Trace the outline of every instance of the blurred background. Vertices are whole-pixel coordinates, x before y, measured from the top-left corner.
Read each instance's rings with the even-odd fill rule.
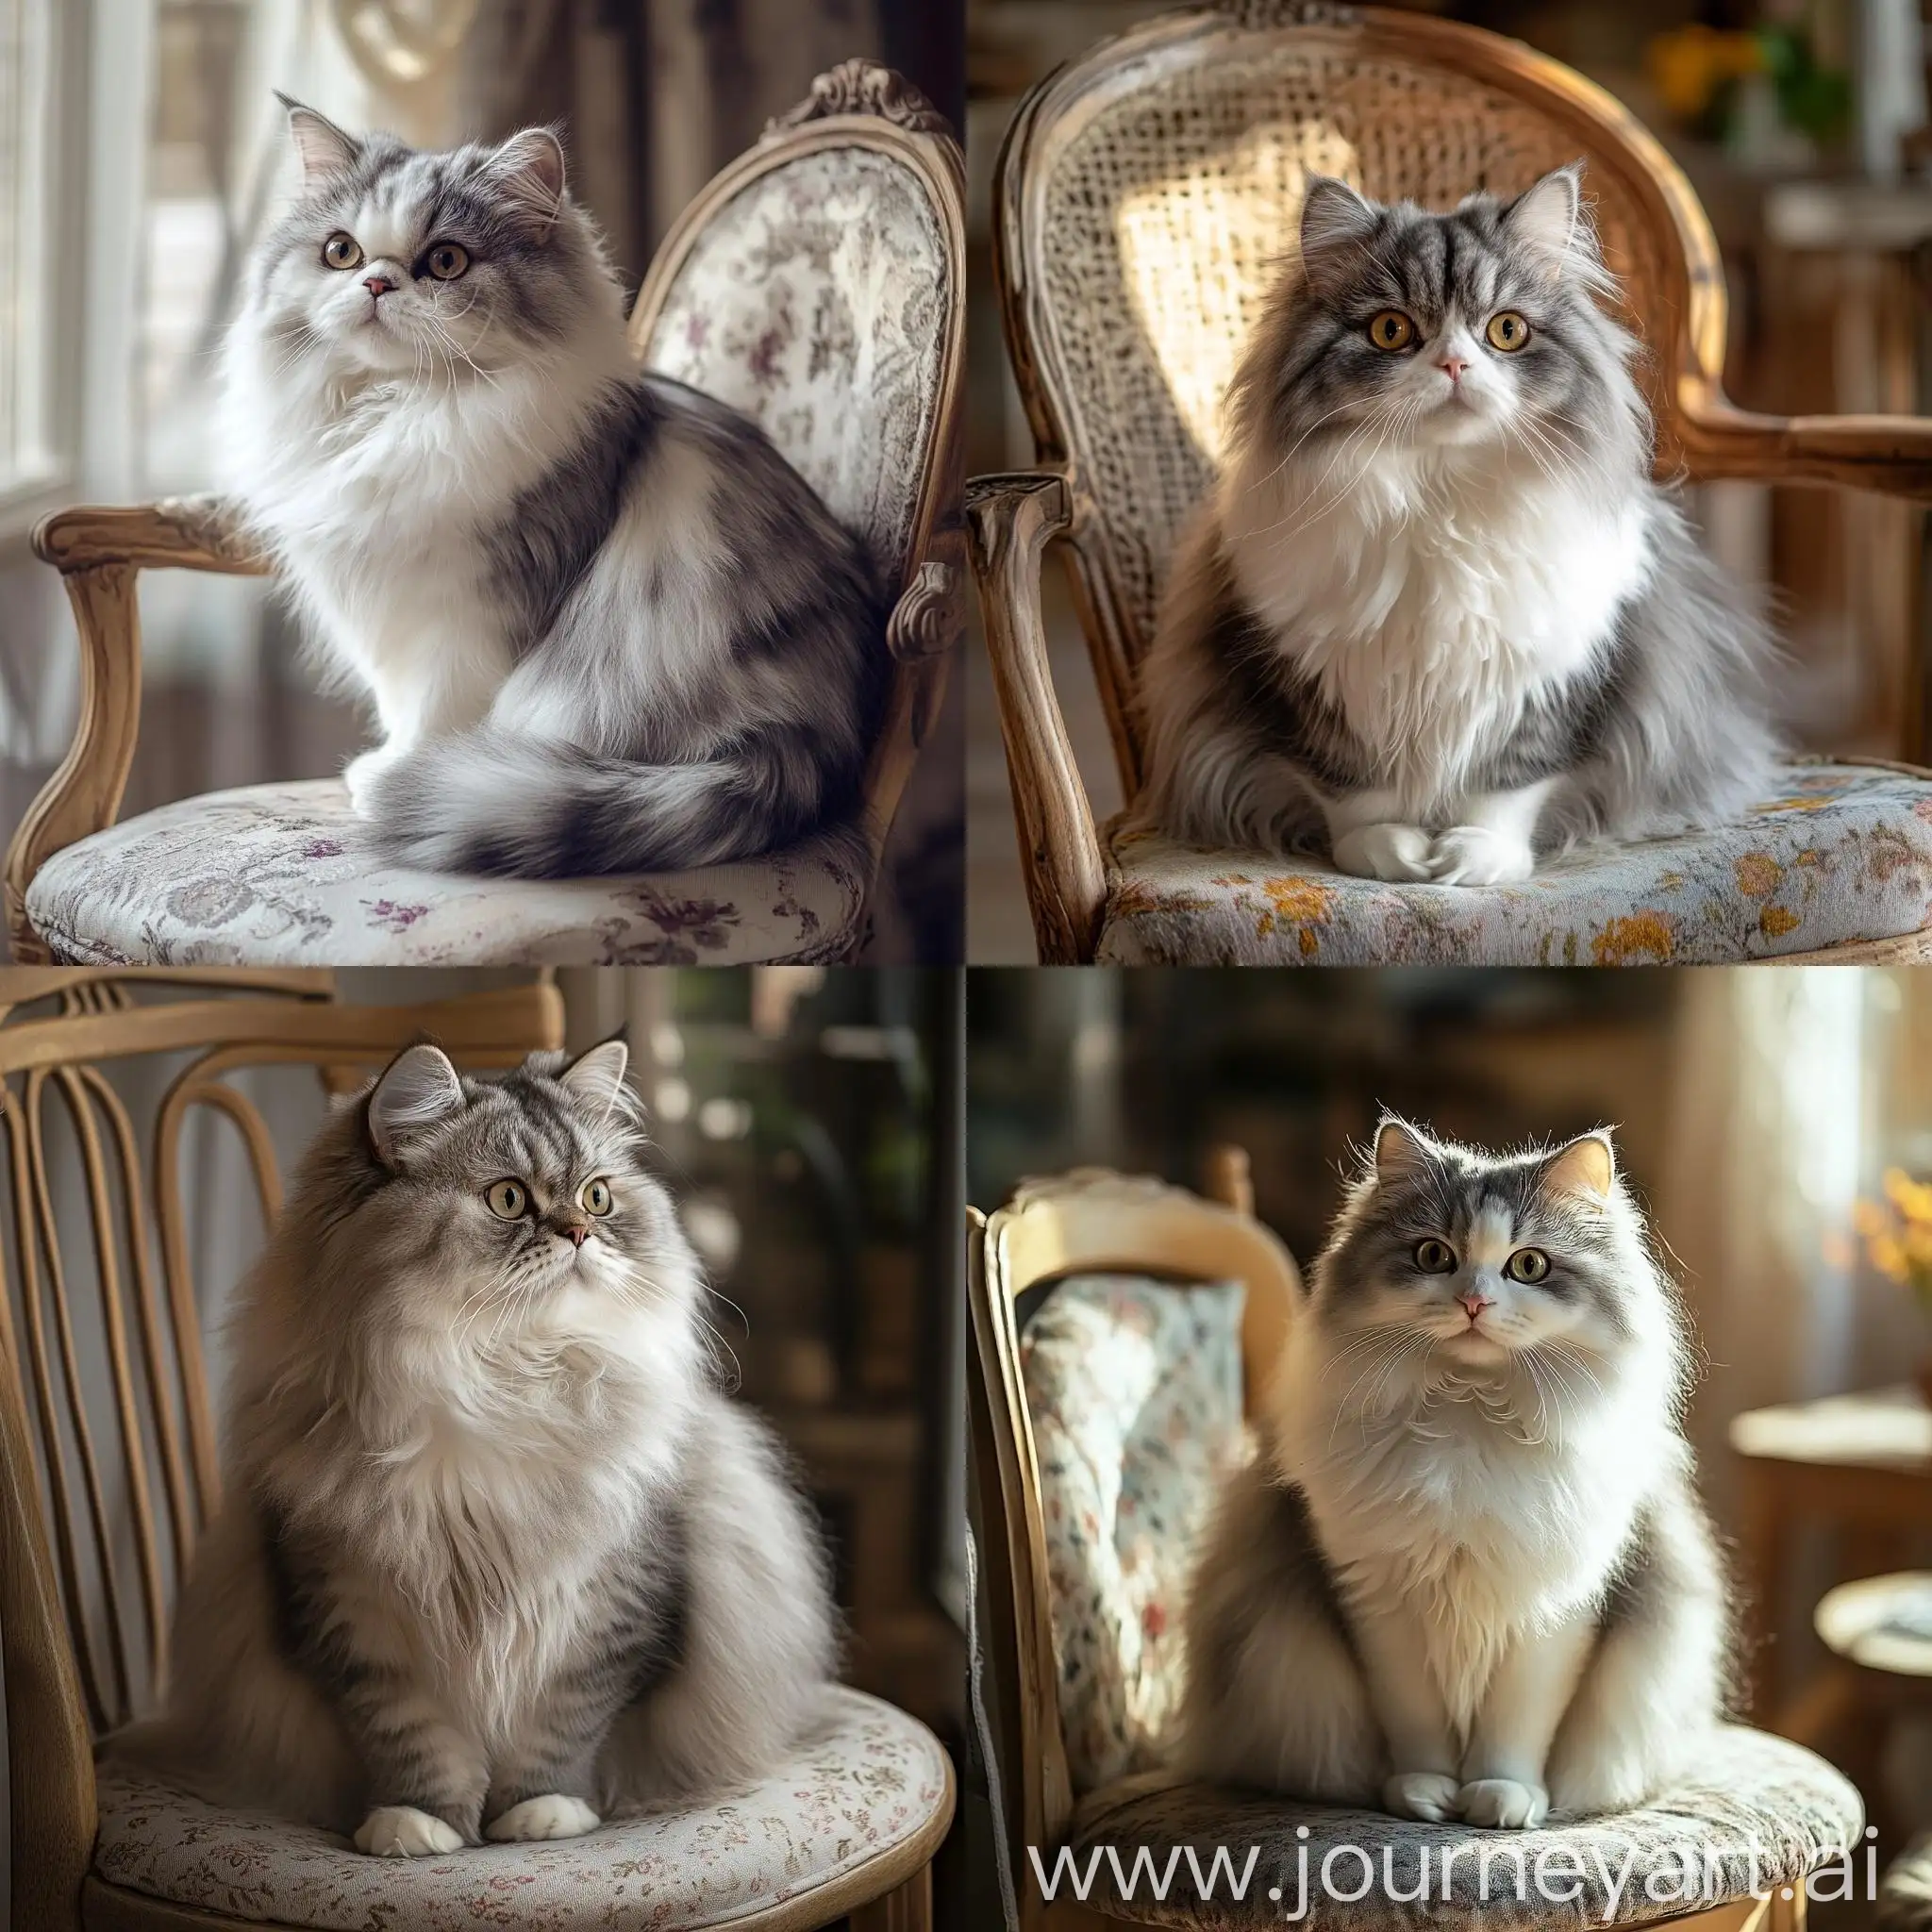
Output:
[[[774,1422],[794,1457],[833,1551],[847,1679],[921,1717],[958,1756],[962,1729],[964,1598],[961,1184],[961,977],[956,971],[775,968],[729,972],[665,969],[569,971],[558,975],[573,1052],[625,1028],[633,1080],[647,1106],[652,1163],[675,1197],[711,1284],[708,1319],[728,1354],[737,1394]],[[261,1244],[263,1226],[242,1124],[208,1105],[190,1107],[181,1130],[181,1221],[219,1417],[228,1297]],[[75,1358],[98,1418],[111,1389],[85,1169],[66,1108],[8,1083],[20,1107],[42,1116],[51,1204],[75,1315]],[[324,1117],[326,1100],[311,1067],[248,1066],[227,1078],[264,1122],[284,1175]],[[422,970],[339,973],[333,996],[347,1002],[408,1007],[515,985],[530,974]],[[103,1067],[136,1124],[139,1175],[149,1167],[156,1110],[194,1055],[157,1051]],[[33,972],[0,974],[0,1021],[45,1019],[58,1008],[32,998]],[[18,1306],[22,1287],[10,1193],[0,1189],[0,1290]],[[108,1507],[117,1548],[133,1538],[109,1429]],[[214,994],[136,974],[141,1006]],[[958,1845],[949,1840],[935,1880],[944,1900]],[[0,1801],[0,1920],[5,1918],[5,1803]],[[941,1918],[942,1932],[971,1932],[968,1920]]]
[[[424,146],[498,137],[536,121],[562,125],[574,191],[602,225],[631,291],[671,223],[701,187],[840,59],[867,55],[902,70],[959,126],[964,110],[961,7],[898,7],[886,0],[8,0],[0,8],[0,830],[9,830],[66,750],[77,710],[79,665],[59,579],[25,548],[36,517],[66,502],[138,502],[210,488],[213,355],[239,295],[242,260],[293,183],[290,145],[274,88],[308,102],[352,129],[386,127]],[[142,734],[122,816],[217,787],[333,774],[363,741],[356,709],[318,695],[291,625],[259,580],[156,572],[142,578],[145,678]],[[888,960],[959,959],[963,691],[955,691],[917,766],[885,858],[873,953]]]
[[[1918,0],[1481,0],[1417,8],[1518,37],[1606,87],[1645,124],[1685,170],[1713,222],[1732,298],[1726,388],[1742,407],[1782,413],[1924,410],[1928,237],[1932,239],[1932,136],[1926,128],[1925,42]],[[1694,490],[1691,506],[1712,548],[1747,579],[1773,587],[1798,668],[1796,712],[1805,748],[1914,758],[1903,722],[1924,704],[1912,669],[1924,646],[1921,509],[1854,493],[1725,483]],[[968,151],[971,192],[969,475],[1032,464],[1035,453],[1007,360],[991,269],[992,177],[1000,143],[1019,101],[1035,82],[1102,38],[1169,8],[1156,0],[968,0]],[[975,963],[1027,962],[1034,958],[989,669],[982,647],[968,650],[969,955]],[[1044,586],[1057,691],[1096,820],[1124,802],[1107,728],[1062,572],[1049,564]]]
[[[1257,1214],[1278,1232],[1306,1270],[1318,1252],[1354,1158],[1386,1106],[1442,1134],[1495,1148],[1613,1124],[1624,1172],[1648,1208],[1683,1288],[1703,1366],[1690,1424],[1707,1500],[1726,1541],[1751,1633],[1747,1665],[1755,1721],[1803,1740],[1842,1765],[1860,1786],[1886,1857],[1932,1819],[1932,1575],[1925,1578],[1914,1674],[1847,1661],[1819,1640],[1813,1615],[1833,1586],[1932,1564],[1932,974],[1837,969],[1648,973],[1037,969],[969,973],[968,1201],[991,1212],[1021,1178],[1098,1164],[1199,1188],[1209,1150],[1233,1142],[1250,1155]],[[1850,1907],[1817,1905],[1817,1924],[1850,1926]]]

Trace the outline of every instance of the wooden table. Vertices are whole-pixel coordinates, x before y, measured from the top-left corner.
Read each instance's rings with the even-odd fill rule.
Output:
[[[1733,1419],[1728,1436],[1741,1466],[1740,1560],[1747,1605],[1751,1704],[1757,1722],[1790,1737],[1817,1731],[1818,1720],[1793,1693],[1773,1639],[1797,1530],[1810,1523],[1838,1532],[1840,1574],[1865,1575],[1899,1568],[1912,1537],[1932,1528],[1932,1411],[1915,1387],[1904,1386],[1745,1412]]]

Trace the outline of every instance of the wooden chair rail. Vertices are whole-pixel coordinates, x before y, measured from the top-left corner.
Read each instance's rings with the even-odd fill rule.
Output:
[[[969,1215],[969,1307],[975,1368],[971,1379],[972,1449],[991,1617],[988,1641],[995,1660],[1010,1808],[995,1828],[1017,1834],[1015,1868],[1026,1895],[1021,1920],[1027,1932],[1080,1922],[1058,1918],[1032,1891],[1023,1847],[1032,1843],[1047,1855],[1065,1839],[1074,1802],[1058,1707],[1037,1454],[1024,1385],[1015,1299],[1028,1289],[1070,1273],[1152,1274],[1191,1283],[1239,1278],[1249,1288],[1242,1335],[1244,1402],[1254,1408],[1283,1344],[1299,1278],[1293,1260],[1275,1235],[1254,1218],[1243,1150],[1216,1148],[1207,1167],[1210,1199],[1148,1179],[1091,1168],[1025,1184],[990,1220]]]
[[[1775,483],[1802,483],[1855,489],[1917,502],[1932,502],[1932,420],[1887,415],[1804,416],[1791,418],[1757,414],[1735,408],[1720,395],[1708,400],[1686,401],[1676,425],[1688,475],[1694,481],[1738,478]]]
[[[191,1000],[114,1011],[19,1021],[0,1028],[0,1075],[135,1055],[195,1048],[225,1048],[228,1062],[380,1062],[417,1033],[430,1033],[454,1055],[481,1065],[512,1065],[529,1050],[528,1041],[561,1041],[562,996],[552,983],[538,982],[472,993],[460,999],[389,1007],[291,1001],[258,1017],[253,1026],[239,1026],[233,1002]]]
[[[1048,471],[978,476],[966,485],[966,515],[1018,824],[1020,851],[1041,961],[1049,964],[1082,962],[1092,958],[1106,903],[1105,867],[1091,810],[1056,695],[1040,598],[1041,561],[1047,542],[1070,529],[1071,495],[1065,477]]]
[[[182,568],[237,575],[268,575],[273,563],[246,536],[235,508],[212,494],[131,506],[77,506],[49,514],[35,527],[31,542],[36,556],[66,575],[119,564],[141,568]]]

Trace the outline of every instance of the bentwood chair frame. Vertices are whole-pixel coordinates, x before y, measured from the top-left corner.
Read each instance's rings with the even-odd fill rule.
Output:
[[[188,1932],[253,1923],[144,1897],[90,1872],[98,1818],[92,1742],[131,1716],[138,1686],[154,1683],[164,1666],[171,1591],[219,1501],[220,1472],[182,1188],[182,1131],[199,1108],[225,1114],[242,1137],[265,1223],[282,1200],[274,1142],[259,1109],[231,1076],[253,1067],[312,1066],[330,1093],[351,1091],[413,1039],[433,1037],[469,1072],[508,1069],[532,1051],[564,1043],[563,1000],[548,981],[409,1006],[339,1004],[325,971],[54,970],[0,974],[0,1120],[13,1230],[12,1254],[0,1256],[0,1665],[6,1676],[13,1932]],[[835,1924],[855,1932],[928,1932],[931,1860],[952,1817],[951,1790],[921,1831],[809,1893],[734,1921],[748,1932],[808,1932]],[[65,1114],[86,1199],[92,1258],[62,1250],[47,1127]],[[189,1053],[154,1112],[150,1152],[106,1069],[120,1060]],[[97,1317],[110,1396],[88,1394],[81,1325]],[[185,998],[148,1000],[160,987],[183,988]]]
[[[1132,700],[1136,669],[1151,639],[1146,531],[1100,478],[1102,452],[1070,374],[1081,333],[1080,298],[1053,288],[1059,237],[1043,212],[1054,171],[1096,116],[1123,96],[1195,63],[1291,48],[1314,61],[1389,61],[1501,101],[1541,130],[1549,166],[1582,156],[1608,261],[1622,278],[1629,318],[1648,348],[1642,375],[1657,426],[1657,473],[1670,477],[1838,485],[1932,503],[1932,422],[1901,416],[1778,417],[1738,409],[1722,388],[1728,307],[1721,258],[1709,223],[1687,177],[1654,137],[1608,93],[1562,64],[1496,34],[1427,15],[1310,0],[1214,0],[1130,27],[1040,82],[1021,104],[995,165],[995,264],[1007,344],[1037,450],[1032,470],[978,476],[967,484],[967,521],[1008,767],[1024,880],[1041,961],[1086,962],[1095,956],[1108,897],[1102,845],[1054,689],[1041,602],[1041,558],[1050,542],[1063,552],[1127,799],[1139,790],[1144,748]],[[1928,950],[1926,934],[1805,955],[1834,960],[1917,958]],[[1904,752],[1920,755],[1928,696],[1924,664],[1914,664]],[[1447,186],[1368,182],[1370,192],[1447,193]]]
[[[920,177],[943,232],[949,276],[937,410],[924,445],[908,540],[888,576],[896,596],[887,627],[891,673],[885,716],[865,773],[863,822],[873,877],[918,753],[937,719],[951,659],[964,630],[966,541],[958,508],[963,463],[965,227],[963,154],[945,117],[897,72],[855,58],[818,75],[806,101],[770,123],[761,140],[715,176],[680,215],[655,257],[638,295],[628,329],[634,352],[642,359],[683,268],[713,218],[751,184],[816,152],[858,147],[896,159]],[[6,854],[4,884],[8,929],[16,960],[42,964],[53,955],[27,917],[25,895],[35,874],[54,854],[116,821],[135,753],[140,721],[142,661],[136,578],[142,570],[182,569],[238,575],[273,574],[232,510],[216,496],[204,496],[129,507],[77,506],[44,517],[32,535],[35,555],[60,572],[74,611],[81,653],[80,714],[71,747],[17,826]]]
[[[1151,1179],[1091,1168],[1024,1184],[1006,1207],[971,1222],[969,1291],[974,1349],[970,1399],[973,1461],[990,1616],[985,1635],[997,1703],[1007,1814],[993,1821],[1006,1839],[1020,1907],[1020,1932],[1092,1932],[1150,1923],[1104,1913],[1063,1898],[1048,1903],[1032,1883],[1026,1847],[1036,1847],[1046,1870],[1066,1840],[1075,1806],[1057,1691],[1045,1528],[1037,1454],[1022,1374],[1017,1302],[1030,1290],[1074,1274],[1153,1274],[1184,1286],[1239,1279],[1246,1289],[1242,1334],[1244,1410],[1252,1417],[1264,1399],[1301,1292],[1297,1265],[1275,1234],[1255,1217],[1245,1151],[1224,1146],[1209,1159],[1208,1198]],[[1792,1899],[1746,1899],[1654,1924],[1714,1932],[1804,1932],[1803,1892]]]

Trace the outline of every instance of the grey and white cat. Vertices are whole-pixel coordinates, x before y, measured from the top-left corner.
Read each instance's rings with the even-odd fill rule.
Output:
[[[1528,878],[1539,855],[1588,837],[1639,839],[1724,822],[1763,795],[1776,749],[1766,688],[1773,645],[1758,613],[1699,544],[1676,496],[1651,479],[1651,422],[1628,370],[1637,343],[1600,306],[1610,288],[1573,166],[1548,175],[1510,203],[1477,192],[1449,215],[1369,202],[1338,179],[1311,177],[1302,209],[1299,260],[1271,300],[1230,391],[1230,453],[1218,490],[1182,541],[1138,691],[1150,748],[1139,816],[1184,841],[1271,853],[1325,848],[1342,872],[1384,879],[1475,885]]]
[[[1195,1774],[1321,1801],[1376,1804],[1407,1817],[1506,1828],[1631,1807],[1665,1789],[1719,1721],[1729,1644],[1722,1576],[1678,1421],[1689,1372],[1675,1301],[1603,1135],[1500,1158],[1387,1119],[1296,1309],[1254,1462],[1231,1479],[1205,1541],[1187,1614],[1188,1676],[1180,1752]]]
[[[299,198],[256,250],[225,354],[223,432],[227,487],[275,557],[330,669],[375,704],[384,741],[347,768],[352,799],[391,858],[430,868],[563,876],[723,863],[853,822],[885,694],[885,607],[869,558],[754,424],[720,403],[633,363],[621,290],[591,221],[570,198],[558,138],[535,127],[496,145],[421,154],[380,133],[358,139],[292,102],[289,118],[304,171]]]
[[[194,1555],[177,1609],[164,1715],[120,1736],[109,1748],[219,1801],[263,1807],[347,1834],[366,1854],[448,1854],[469,1843],[575,1837],[612,1812],[765,1773],[809,1723],[834,1661],[834,1625],[823,1553],[770,1432],[718,1391],[706,1340],[699,1271],[667,1194],[649,1174],[621,1041],[581,1056],[536,1055],[499,1083],[464,1080],[434,1045],[411,1046],[364,1093],[340,1108],[308,1152],[238,1307],[223,1506]]]

